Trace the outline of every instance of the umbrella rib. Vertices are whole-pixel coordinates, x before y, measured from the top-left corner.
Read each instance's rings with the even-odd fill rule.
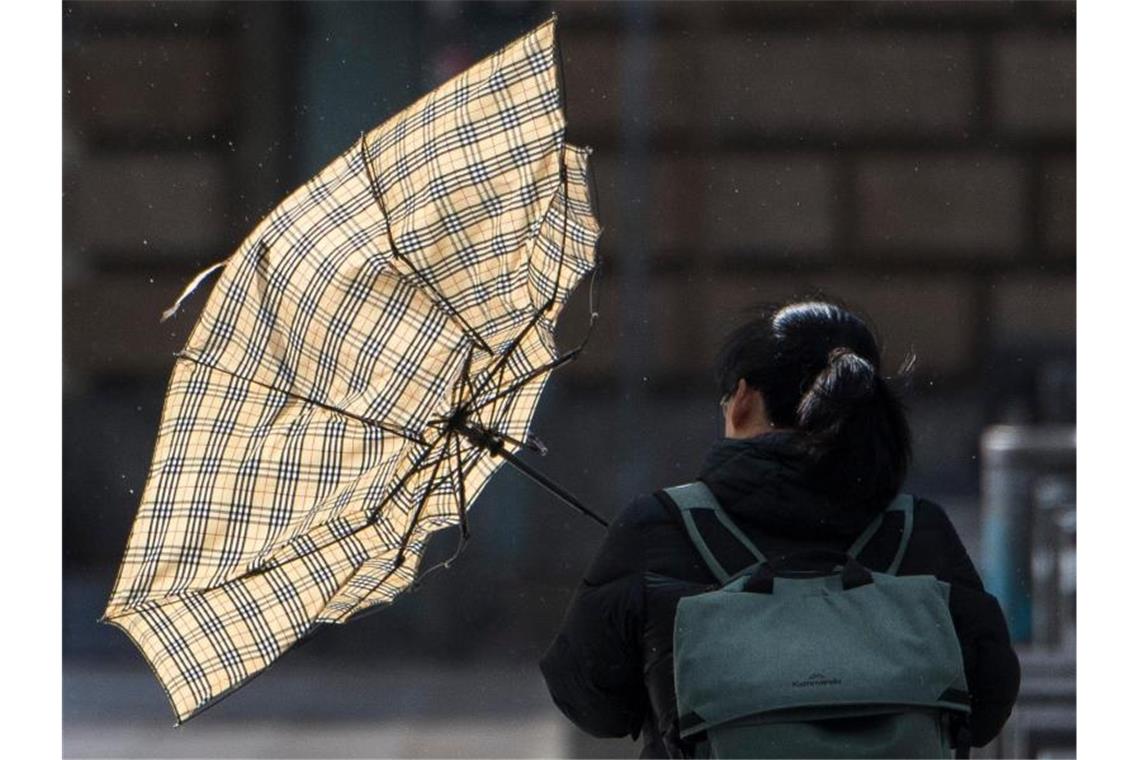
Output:
[[[559,253],[558,264],[555,275],[554,288],[551,297],[542,310],[543,314],[553,308],[557,301],[558,291],[561,280],[561,275],[565,258],[569,211],[568,202],[569,191],[568,178],[565,160],[566,144],[564,140],[559,155],[559,165],[561,188],[563,196],[563,213],[562,236]]]
[[[347,533],[341,535],[329,542],[298,553],[280,563],[272,562],[235,578],[226,581],[213,588],[219,589],[238,581],[270,571],[290,562],[311,556],[339,543],[350,536],[354,536],[373,526],[381,509],[404,485],[411,477],[427,468],[426,460],[440,442],[447,439],[447,435],[441,435],[422,452],[408,470],[393,487],[388,494],[369,514],[365,524],[353,529]]]
[[[469,535],[469,527],[467,522],[466,509],[466,500],[465,477],[464,467],[462,455],[462,443],[459,437],[454,437],[456,445],[456,460],[458,477],[457,496],[457,500],[461,534],[460,551],[463,544],[467,539]],[[457,550],[456,557],[459,550]]]
[[[469,408],[473,410],[478,410],[518,390],[523,386],[543,375],[552,371],[575,359],[581,350],[576,348],[559,357],[552,362],[537,368],[528,373],[508,386],[499,390],[492,396],[471,404]]]
[[[457,498],[460,535],[458,544],[454,552],[448,559],[420,572],[412,584],[412,588],[418,588],[427,576],[441,568],[450,568],[451,564],[456,560],[466,546],[470,535],[468,525],[466,513],[466,499],[464,481],[466,475],[462,455],[460,439],[457,435],[454,439],[456,444],[455,450],[457,479],[458,485]]]
[[[264,673],[268,669],[264,669],[249,675],[223,692],[217,695],[207,703],[199,707],[187,718],[196,717],[207,709],[213,706],[225,698],[260,674]],[[402,485],[413,474],[424,468],[424,460],[440,440],[450,439],[450,434],[447,436],[442,436],[427,449],[419,458],[410,470],[392,490],[389,495],[380,506],[388,500]],[[311,639],[314,633],[322,627],[318,624],[312,626],[282,650],[282,654],[306,642]],[[401,546],[399,557],[406,546],[410,534],[414,529],[416,520],[427,498],[430,494],[431,487],[425,496],[415,516],[412,521],[411,527]],[[325,546],[317,548],[303,554],[298,555],[292,559],[300,559],[328,547],[340,541],[335,541]],[[402,565],[402,560],[385,575],[379,585],[384,584],[398,568]],[[466,527],[465,512],[461,503],[460,511],[462,524],[466,533]],[[463,484],[462,480],[463,474],[461,465],[460,474],[460,498],[463,499]],[[372,524],[371,517],[369,523],[353,531],[350,535],[354,535]],[[433,480],[443,459],[442,456],[435,464],[435,469],[432,476]],[[249,575],[254,575],[263,572],[271,568],[265,568]],[[457,455],[461,456],[458,443],[457,439]],[[361,617],[363,615],[354,615],[353,618]],[[112,623],[115,620],[110,619]],[[180,720],[179,723],[185,722]]]
[[[516,336],[508,347],[499,355],[495,364],[487,372],[479,385],[472,394],[472,398],[478,397],[485,389],[492,378],[501,368],[514,351],[518,349],[521,344],[522,340],[531,329],[538,323],[542,316],[542,312],[536,312],[526,325]]]
[[[385,498],[370,511],[365,525],[352,532],[354,534],[374,524],[380,511],[405,484],[414,475],[419,473],[429,465],[424,464],[428,457],[434,450],[441,440],[446,440],[447,435],[441,435],[420,454],[408,470],[393,487]]]
[[[324,544],[317,546],[288,558],[285,562],[299,560],[320,552],[343,541],[344,539],[358,534],[374,525],[381,510],[406,483],[411,477],[427,468],[426,460],[441,440],[447,440],[450,434],[440,436],[424,450],[379,504],[371,510],[364,524]],[[246,577],[263,573],[280,566],[279,564],[270,564],[225,583]],[[434,465],[437,471],[442,457]]]
[[[384,219],[386,235],[394,257],[404,263],[434,295],[438,303],[455,319],[461,324],[465,332],[481,349],[490,354],[494,353],[490,346],[462,316],[458,311],[424,274],[418,270],[408,257],[401,253],[394,239],[391,220],[379,186],[377,178],[373,172],[368,156],[366,137],[362,132],[361,137],[361,156],[368,179],[370,193],[378,205]]]
[[[460,378],[461,387],[459,389],[461,398],[464,390],[474,392],[474,387],[471,381],[470,373],[473,355],[473,349],[468,351]],[[472,398],[468,396],[468,402]]]
[[[285,390],[277,387],[208,363],[184,351],[180,351],[174,356],[188,360],[205,367],[218,371],[262,388],[279,393],[324,409],[338,415],[352,419],[368,426],[377,428],[420,445],[429,445],[423,437],[403,428],[399,428],[353,414],[344,410],[291,391]]]
[[[384,576],[379,585],[385,583],[392,574],[404,564],[404,553],[414,532],[418,521],[427,501],[435,487],[439,469],[446,456],[441,456],[436,461],[429,479],[425,493],[410,520],[409,525],[400,543],[392,569]],[[443,439],[450,439],[452,434],[449,430]]]
[[[499,363],[498,367],[495,373],[495,385],[501,387],[505,381],[506,371],[509,365],[507,360]],[[491,418],[495,420],[498,410],[498,403],[492,406],[490,412]],[[514,352],[511,352],[512,357]]]
[[[460,439],[455,436],[456,446],[456,457],[458,468],[458,494],[459,514],[461,533],[458,547],[450,558],[418,573],[408,590],[416,589],[421,585],[426,576],[443,567],[449,567],[459,555],[465,546],[469,536],[466,514],[466,499],[464,481],[466,475],[463,464]],[[382,607],[378,604],[354,613],[349,616],[348,621],[355,621],[369,616],[379,611]],[[376,586],[384,585],[398,567],[391,569]]]
[[[562,237],[559,254],[558,265],[555,276],[554,292],[545,305],[533,315],[524,328],[519,332],[505,351],[500,355],[496,365],[488,373],[472,395],[472,399],[478,396],[485,390],[490,379],[520,345],[523,339],[527,334],[557,302],[557,296],[565,255],[566,243],[568,231],[568,180],[565,159],[566,146],[564,141],[560,153],[560,179],[563,196],[563,214]],[[591,328],[594,320],[593,308],[591,304]]]
[[[487,399],[476,402],[473,393],[470,408],[476,410],[511,393],[545,373],[550,372],[575,359],[583,351],[591,336],[596,323],[597,315],[593,305],[597,270],[595,269],[591,275],[590,296],[590,307],[591,314],[585,335],[578,345],[553,361],[535,369],[506,388],[498,390],[495,395]]]

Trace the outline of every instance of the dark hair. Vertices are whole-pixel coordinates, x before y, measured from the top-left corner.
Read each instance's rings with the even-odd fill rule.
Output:
[[[732,393],[740,379],[761,392],[773,425],[794,431],[797,447],[806,455],[808,474],[826,494],[869,512],[881,509],[901,488],[911,457],[910,431],[899,396],[879,371],[881,358],[877,340],[865,321],[844,307],[828,301],[799,301],[780,305],[770,303],[760,307],[758,315],[733,331],[726,339],[717,361],[717,380],[722,396]],[[908,355],[898,379],[906,380],[914,359]]]

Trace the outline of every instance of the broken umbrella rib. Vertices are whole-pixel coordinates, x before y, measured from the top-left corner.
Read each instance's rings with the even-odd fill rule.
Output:
[[[477,400],[477,394],[473,393],[466,406],[471,411],[477,411],[490,404],[494,403],[515,392],[544,374],[549,373],[576,359],[583,350],[591,335],[595,324],[597,315],[592,312],[586,334],[580,344],[547,364],[537,367],[526,374],[512,381],[510,385],[496,389],[490,397]],[[487,384],[486,377],[479,387],[484,388]],[[514,345],[507,351],[513,351],[518,345]],[[465,384],[469,384],[465,375],[464,379]]]
[[[560,171],[560,186],[563,201],[562,226],[562,235],[558,255],[558,265],[555,273],[554,286],[551,296],[541,308],[536,310],[525,326],[515,337],[510,344],[498,357],[495,363],[488,371],[478,387],[472,393],[472,397],[476,397],[483,393],[487,384],[497,373],[501,373],[506,362],[521,345],[524,338],[548,313],[557,304],[559,288],[566,255],[566,243],[568,234],[569,214],[569,186],[565,160],[566,145],[564,141],[559,153]],[[591,324],[587,333],[588,337],[595,316],[593,308],[593,283],[591,283]]]
[[[455,441],[455,456],[458,476],[456,492],[460,533],[458,544],[452,555],[446,560],[419,572],[409,587],[408,591],[417,589],[421,586],[427,576],[443,568],[448,568],[460,555],[467,544],[470,536],[467,517],[467,505],[466,490],[464,481],[468,471],[475,461],[476,457],[471,457],[465,465],[460,440],[460,436],[448,436]],[[370,616],[383,609],[383,602],[377,602],[350,614],[346,622],[354,621]],[[395,568],[385,575],[381,585],[390,578]]]
[[[479,395],[485,391],[494,371],[499,371],[501,376],[502,367],[511,354],[521,346],[522,339],[544,316],[542,312],[536,313],[503,353],[497,362],[481,381],[477,390],[468,378],[470,362],[465,365],[463,377],[464,384],[472,390],[467,405],[470,410],[476,411],[507,396],[546,373],[551,372],[576,359],[584,350],[593,333],[598,316],[595,306],[595,291],[597,284],[597,266],[590,271],[589,301],[590,315],[585,334],[577,345],[547,364],[537,367],[521,377],[511,381],[509,386],[496,388],[489,398],[479,399]]]

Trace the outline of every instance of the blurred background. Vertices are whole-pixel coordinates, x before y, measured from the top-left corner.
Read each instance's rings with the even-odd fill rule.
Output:
[[[473,541],[454,567],[374,616],[327,630],[231,697],[177,730],[160,687],[125,635],[95,623],[108,596],[146,474],[168,373],[210,286],[203,287],[170,323],[157,319],[196,271],[227,257],[264,214],[372,126],[557,11],[564,58],[570,141],[591,146],[601,222],[601,321],[583,357],[551,379],[533,428],[552,451],[539,465],[603,514],[613,517],[634,495],[691,479],[721,425],[710,365],[718,340],[751,303],[823,291],[866,312],[884,340],[889,373],[912,348],[920,361],[909,403],[917,458],[906,489],[943,504],[1009,618],[1023,658],[1023,692],[1014,719],[982,756],[1072,756],[1075,751],[1075,249],[1076,11],[1072,2],[652,3],[100,3],[63,4],[64,503],[63,676],[64,755],[71,757],[635,757],[640,746],[629,740],[595,740],[574,729],[551,704],[536,665],[603,533],[510,470],[500,471],[471,511]],[[568,345],[584,327],[584,297],[560,324]],[[448,553],[456,537],[445,531],[425,560]]]

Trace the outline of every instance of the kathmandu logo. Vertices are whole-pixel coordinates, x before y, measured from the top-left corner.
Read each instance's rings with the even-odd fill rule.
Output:
[[[836,678],[829,678],[821,673],[812,673],[806,680],[796,681],[792,681],[792,687],[803,687],[832,686],[839,685],[843,682]]]

